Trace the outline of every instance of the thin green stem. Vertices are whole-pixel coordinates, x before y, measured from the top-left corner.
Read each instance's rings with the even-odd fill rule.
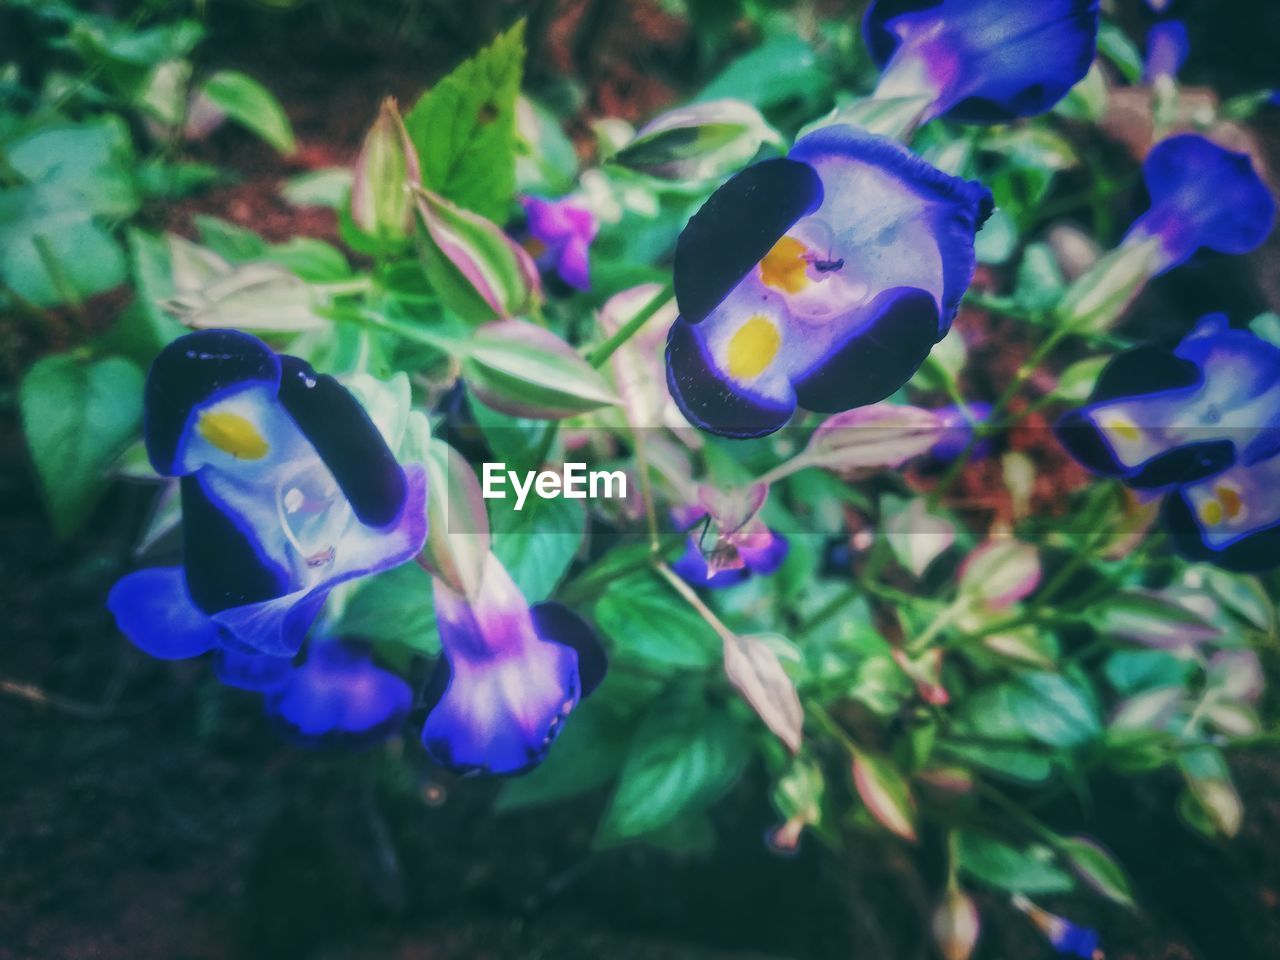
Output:
[[[592,367],[599,368],[624,344],[642,328],[673,296],[673,283],[667,283],[642,309],[605,340],[587,353],[586,359]]]

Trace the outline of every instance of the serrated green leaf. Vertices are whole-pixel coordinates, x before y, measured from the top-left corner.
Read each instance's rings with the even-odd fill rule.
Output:
[[[599,827],[596,845],[607,847],[660,830],[677,819],[708,807],[733,784],[748,760],[748,741],[742,728],[727,714],[713,711],[680,690],[659,700],[642,720],[629,749],[617,787]]]
[[[1067,748],[1078,746],[1098,736],[1102,729],[1096,706],[1080,685],[1063,676],[1045,671],[1025,673],[1009,689],[1011,708],[1015,717],[1027,734],[1039,741],[1056,747]]]
[[[421,160],[424,185],[463,207],[499,223],[506,221],[515,189],[516,134],[516,105],[524,62],[524,23],[523,19],[472,58],[464,62],[423,95],[405,117],[405,125]]]

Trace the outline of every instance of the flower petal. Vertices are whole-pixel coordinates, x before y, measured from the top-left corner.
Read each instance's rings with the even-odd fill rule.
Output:
[[[703,555],[695,536],[689,536],[684,553],[672,563],[672,570],[690,585],[698,588],[719,589],[742,583],[752,574],[746,565],[733,569],[723,569],[712,572]]]
[[[219,628],[191,601],[181,567],[162,567],[141,570],[127,575],[115,583],[108,596],[107,605],[122,633],[143,652],[160,659],[185,659],[206,653],[218,644]]]
[[[1094,58],[1099,20],[1099,0],[1037,0],[1031,3],[1009,3],[1004,0],[877,0],[867,10],[862,29],[873,58],[884,72],[877,97],[927,95],[934,97],[931,116],[946,115],[961,122],[988,124],[1044,113],[1065,96],[1087,72]]]
[[[674,261],[674,290],[683,321],[696,325],[712,312],[799,219],[820,206],[824,188],[811,166],[788,159],[771,159],[747,167],[720,186],[690,220],[678,239]]]
[[[331,472],[359,519],[370,526],[384,526],[394,521],[403,509],[408,491],[404,471],[366,411],[351,393],[331,376],[317,374],[306,362],[291,356],[281,356],[282,378],[279,396],[280,401]]]
[[[667,382],[672,397],[686,417],[698,427],[720,435],[745,438],[763,436],[776,431],[789,420],[795,409],[794,397],[786,399],[771,399],[759,396],[724,379],[712,363],[703,331],[681,318],[674,322],[669,333],[666,354]]]
[[[531,610],[535,629],[539,637],[545,641],[559,643],[572,649],[578,654],[578,668],[582,698],[587,697],[598,687],[607,670],[607,656],[598,636],[589,624],[575,612],[562,604],[548,601],[534,605]]]
[[[1166,499],[1163,512],[1165,523],[1179,552],[1191,559],[1209,562],[1232,571],[1256,571],[1280,566],[1280,500],[1274,495],[1280,480],[1280,456],[1250,465],[1239,464],[1219,474],[1171,492]]]
[[[264,655],[256,652],[225,648],[217,651],[214,660],[214,670],[220,682],[227,686],[253,692],[263,692],[273,689],[281,684],[293,669],[293,658]]]
[[[337,740],[367,742],[393,732],[409,712],[413,692],[403,679],[379,667],[365,654],[337,641],[325,641],[313,645],[305,662],[289,672],[282,683],[268,694],[266,705],[267,713],[278,721],[296,738],[307,743]]]
[[[1153,25],[1148,32],[1144,77],[1144,82],[1151,85],[1161,78],[1175,79],[1182,67],[1190,51],[1189,39],[1185,25],[1181,20],[1162,20]]]
[[[180,470],[178,463],[184,438],[190,434],[198,409],[221,397],[234,393],[251,385],[262,385],[274,393],[280,382],[280,365],[275,353],[257,338],[231,330],[205,330],[183,336],[166,346],[154,361],[148,375],[145,396],[145,435],[148,454],[157,473],[175,476]]]
[[[470,602],[439,579],[435,579],[435,606],[443,650],[431,688],[438,694],[422,730],[423,745],[436,763],[460,772],[518,773],[540,763],[581,694],[577,654],[572,646],[539,637],[532,613],[505,568],[490,554],[477,596]],[[549,622],[557,619],[555,612],[548,614]]]
[[[834,413],[877,402],[893,394],[907,382],[926,359],[937,337],[938,309],[934,297],[925,291],[906,287],[883,291],[872,306],[873,319],[863,328],[857,331],[795,385],[797,400],[805,408],[819,412]]]
[[[1233,256],[1248,253],[1263,243],[1272,231],[1276,216],[1276,204],[1271,192],[1255,170],[1249,155],[1229,151],[1198,134],[1184,134],[1164,140],[1149,153],[1142,170],[1153,206],[1132,226],[1125,242],[1131,244],[1152,236],[1160,239],[1162,254],[1159,272],[1165,272],[1188,260],[1201,246]]]

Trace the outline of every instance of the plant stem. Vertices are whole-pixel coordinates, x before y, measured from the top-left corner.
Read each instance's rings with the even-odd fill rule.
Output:
[[[611,357],[613,353],[639,331],[673,296],[673,283],[668,283],[637,313],[610,336],[587,353],[586,359],[592,367],[599,368]]]
[[[715,631],[722,640],[730,640],[734,637],[733,633],[706,604],[696,592],[664,562],[656,560],[653,567]]]

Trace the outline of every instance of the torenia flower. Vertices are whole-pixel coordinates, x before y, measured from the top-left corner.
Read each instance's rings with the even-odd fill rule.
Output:
[[[298,358],[277,355],[260,340],[235,331],[211,330],[186,335],[166,347],[151,366],[145,393],[145,439],[151,463],[159,474],[182,478],[184,565],[144,570],[124,577],[111,591],[108,604],[123,632],[144,651],[164,658],[189,657],[219,645],[277,656],[294,656],[331,589],[341,582],[400,564],[421,550],[426,534],[425,473],[418,464],[402,468],[360,403],[332,377],[318,374]]]
[[[1194,482],[1213,476],[1236,463],[1245,471],[1275,450],[1280,422],[1280,349],[1245,330],[1231,329],[1224,315],[1209,315],[1171,352],[1148,346],[1120,355],[1102,372],[1088,405],[1067,414],[1057,425],[1058,436],[1070,453],[1084,465],[1103,475],[1117,477],[1132,487],[1152,489]]]
[[[895,143],[844,125],[829,125],[800,138],[786,158],[766,160],[744,169],[719,188],[687,225],[677,245],[674,269],[675,292],[681,315],[669,331],[666,374],[672,395],[688,420],[708,432],[735,437],[758,437],[777,431],[799,406],[828,414],[879,401],[903,386],[948,329],[974,271],[974,235],[991,210],[991,195],[982,185],[946,176]]]
[[[554,271],[567,284],[575,289],[585,291],[590,289],[589,248],[598,231],[598,224],[592,213],[585,207],[569,199],[553,201],[526,195],[520,199],[527,215],[529,240],[526,245],[540,268]]]
[[[1183,263],[1202,247],[1233,255],[1248,253],[1262,244],[1271,232],[1276,216],[1275,200],[1246,154],[1232,152],[1195,133],[1168,138],[1153,148],[1143,165],[1143,175],[1151,200],[1151,208],[1134,223],[1121,246],[1150,243],[1155,247],[1150,274],[1159,275]]]
[[[931,104],[925,119],[944,115],[964,123],[998,123],[1049,111],[1086,74],[1094,58],[1099,21],[1099,0],[1040,0],[1010,3],[1006,0],[875,0],[867,10],[862,31],[874,59],[883,71],[876,97],[927,97]]]
[[[326,640],[311,645],[305,662],[287,672],[279,683],[267,692],[265,704],[268,715],[293,739],[305,744],[345,742],[354,744],[375,742],[394,732],[407,716],[412,702],[412,690],[402,678],[377,666],[367,653],[342,641]]]
[[[1175,81],[1189,53],[1190,48],[1186,26],[1181,20],[1164,20],[1153,25],[1148,32],[1144,76],[1144,81],[1149,85]]]
[[[1059,955],[1080,960],[1102,960],[1103,954],[1097,932],[1093,929],[1080,926],[1067,919],[1048,912],[1029,901],[1023,895],[1016,895],[1013,899],[1014,906],[1025,914],[1028,918],[1045,936],[1053,948]]]
[[[677,527],[690,530],[685,551],[673,564],[673,570],[692,586],[717,589],[740,583],[754,575],[764,576],[774,573],[784,561],[789,550],[789,543],[785,537],[770,530],[758,515],[769,493],[765,484],[753,484],[744,488],[722,491],[702,485],[697,490],[698,505],[677,508],[671,512]]]
[[[1280,500],[1275,493],[1280,487],[1280,426],[1273,426],[1268,457],[1254,462],[1242,460],[1221,473],[1170,492],[1164,503],[1164,518],[1176,548],[1186,557],[1236,571],[1259,571],[1280,565]]]
[[[953,461],[965,452],[973,439],[976,425],[990,419],[993,407],[987,402],[968,403],[966,410],[954,404],[934,411],[939,416],[941,436],[930,450],[930,456],[935,460],[943,463]],[[983,440],[974,445],[971,456],[975,458],[984,457],[989,451],[991,445]]]
[[[231,649],[219,650],[214,662],[217,676],[226,685],[263,694],[266,712],[288,738],[306,746],[373,743],[396,731],[408,713],[412,702],[412,692],[405,680],[377,666],[365,650],[345,641],[326,637],[310,641],[303,663],[296,664],[289,658]]]
[[[434,762],[457,771],[512,775],[540,763],[572,710],[603,678],[606,658],[594,632],[577,614],[557,603],[543,603],[530,607],[502,564],[489,553],[475,597],[469,599],[438,578],[434,582],[435,609],[442,647],[428,699],[434,701],[422,732],[423,743]]]

